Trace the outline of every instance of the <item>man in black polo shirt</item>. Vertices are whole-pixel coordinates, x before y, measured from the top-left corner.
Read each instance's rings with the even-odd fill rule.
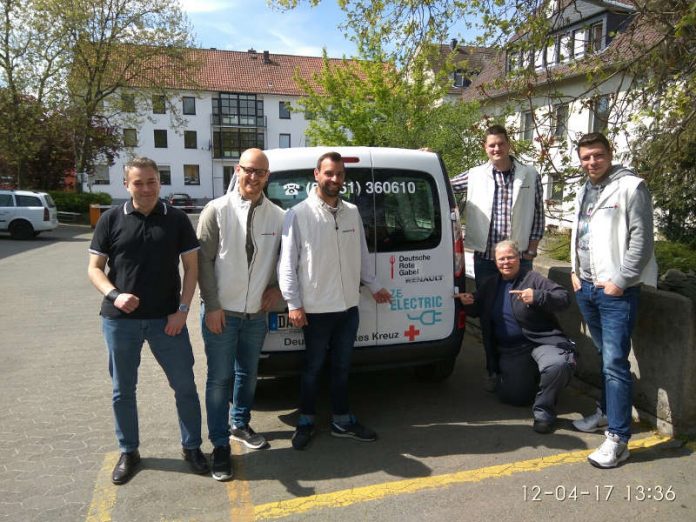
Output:
[[[136,399],[137,372],[143,343],[147,341],[175,393],[184,459],[188,461],[194,473],[203,474],[209,471],[207,460],[201,451],[201,410],[193,373],[194,358],[186,326],[187,315],[197,282],[197,254],[199,244],[189,219],[182,211],[166,205],[159,200],[160,182],[156,163],[148,158],[136,158],[126,165],[124,184],[132,199],[122,205],[105,212],[98,222],[91,242],[88,272],[89,279],[105,297],[101,306],[102,326],[109,354],[109,368],[113,384],[113,410],[121,456],[112,474],[113,484],[125,484],[132,476],[140,463],[138,421]],[[183,288],[179,276],[179,257],[184,267]]]

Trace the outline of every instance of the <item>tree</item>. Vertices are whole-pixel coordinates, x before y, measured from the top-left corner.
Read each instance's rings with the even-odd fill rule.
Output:
[[[612,96],[610,131],[614,136],[630,137],[631,150],[628,159],[640,167],[640,173],[648,178],[652,190],[667,192],[658,204],[666,216],[681,216],[670,221],[670,228],[696,223],[696,206],[679,207],[681,187],[696,185],[693,169],[684,168],[683,159],[691,157],[696,124],[696,3],[690,0],[624,0],[617,2],[582,2],[574,0],[436,0],[425,2],[414,0],[390,0],[382,2],[363,0],[338,0],[348,19],[344,28],[351,37],[358,41],[367,37],[379,40],[397,63],[409,64],[422,42],[445,41],[455,21],[463,20],[477,32],[477,43],[498,48],[502,52],[517,51],[524,65],[497,82],[487,85],[482,94],[504,91],[513,111],[526,108],[533,114],[535,158],[541,169],[555,178],[573,180],[579,174],[569,153],[554,157],[557,144],[548,136],[549,116],[533,113],[541,96],[552,102],[588,102],[596,92],[609,90],[615,84],[622,94]],[[602,35],[621,41],[608,52],[592,53],[562,68],[536,67],[536,58],[553,44],[550,35],[565,16],[572,16],[588,5],[605,5],[616,12],[631,13],[620,34]],[[585,91],[570,96],[560,87],[568,76],[583,77],[586,85]],[[302,0],[275,0],[275,4],[283,8],[292,8]],[[658,179],[686,176],[683,183],[661,183]],[[317,5],[321,0],[307,0],[308,4]],[[677,235],[685,235],[691,230],[686,228]]]
[[[377,42],[363,41],[360,46],[360,59],[329,60],[324,51],[322,72],[310,79],[302,78],[296,73],[295,80],[307,94],[298,102],[304,112],[313,116],[307,133],[309,141],[315,144],[385,146],[408,148],[428,148],[445,152],[446,166],[457,172],[466,161],[464,156],[469,153],[460,139],[448,139],[441,131],[447,128],[457,136],[473,125],[478,118],[476,105],[460,105],[456,111],[444,107],[442,103],[451,82],[446,64],[436,72],[424,65],[435,49],[425,49],[415,58],[411,69],[398,69],[393,60],[386,57]]]
[[[133,86],[135,98],[149,98],[154,93],[164,93],[174,76],[192,77],[182,72],[193,66],[187,59],[186,47],[190,45],[190,29],[177,0],[4,0],[0,0],[0,37],[0,86],[12,103],[6,106],[11,110],[0,114],[0,127],[5,127],[6,132],[0,134],[0,152],[8,165],[16,166],[18,185],[23,185],[21,174],[27,163],[39,153],[43,146],[32,122],[40,122],[42,116],[25,114],[21,100],[31,97],[37,101],[41,111],[58,111],[66,121],[63,132],[70,135],[73,146],[76,172],[92,173],[95,162],[112,162],[122,145],[117,125],[129,117],[134,120],[136,115],[126,115],[117,93]],[[178,114],[172,105],[170,113],[176,121]]]

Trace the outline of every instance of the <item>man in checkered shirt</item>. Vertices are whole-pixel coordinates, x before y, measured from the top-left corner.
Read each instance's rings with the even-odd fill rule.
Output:
[[[506,129],[499,125],[493,125],[486,130],[483,146],[489,161],[453,178],[451,183],[456,189],[466,177],[467,183],[466,229],[466,247],[474,251],[475,280],[477,289],[485,279],[497,273],[494,257],[494,246],[502,240],[512,240],[518,243],[521,254],[521,268],[530,270],[544,231],[543,189],[540,176],[534,167],[522,164],[510,154],[510,144]]]

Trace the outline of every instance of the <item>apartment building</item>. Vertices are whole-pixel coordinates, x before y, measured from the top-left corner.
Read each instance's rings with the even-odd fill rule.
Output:
[[[197,66],[191,73],[196,77],[183,79],[181,85],[172,85],[167,94],[142,95],[146,91],[134,89],[122,90],[115,102],[122,112],[118,118],[124,147],[112,165],[100,164],[84,183],[84,189],[109,193],[117,201],[129,197],[122,183],[124,166],[132,156],[147,156],[156,161],[160,170],[163,198],[172,193],[186,193],[201,203],[224,194],[240,153],[249,147],[270,148],[284,148],[308,145],[305,135],[308,124],[307,114],[292,111],[303,94],[293,79],[296,72],[309,80],[323,67],[323,58],[275,54],[266,51],[258,52],[254,49],[244,52],[209,49],[190,49],[190,53]]]

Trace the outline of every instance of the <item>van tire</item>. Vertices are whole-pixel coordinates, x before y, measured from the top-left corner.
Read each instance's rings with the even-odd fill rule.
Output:
[[[32,226],[28,221],[22,220],[18,220],[11,223],[9,230],[12,239],[22,240],[26,240],[30,239],[34,237],[34,230]]]
[[[417,367],[415,369],[415,373],[418,378],[424,381],[431,382],[440,382],[445,380],[453,373],[456,361],[456,357],[451,357],[446,359],[440,360],[434,363]]]

